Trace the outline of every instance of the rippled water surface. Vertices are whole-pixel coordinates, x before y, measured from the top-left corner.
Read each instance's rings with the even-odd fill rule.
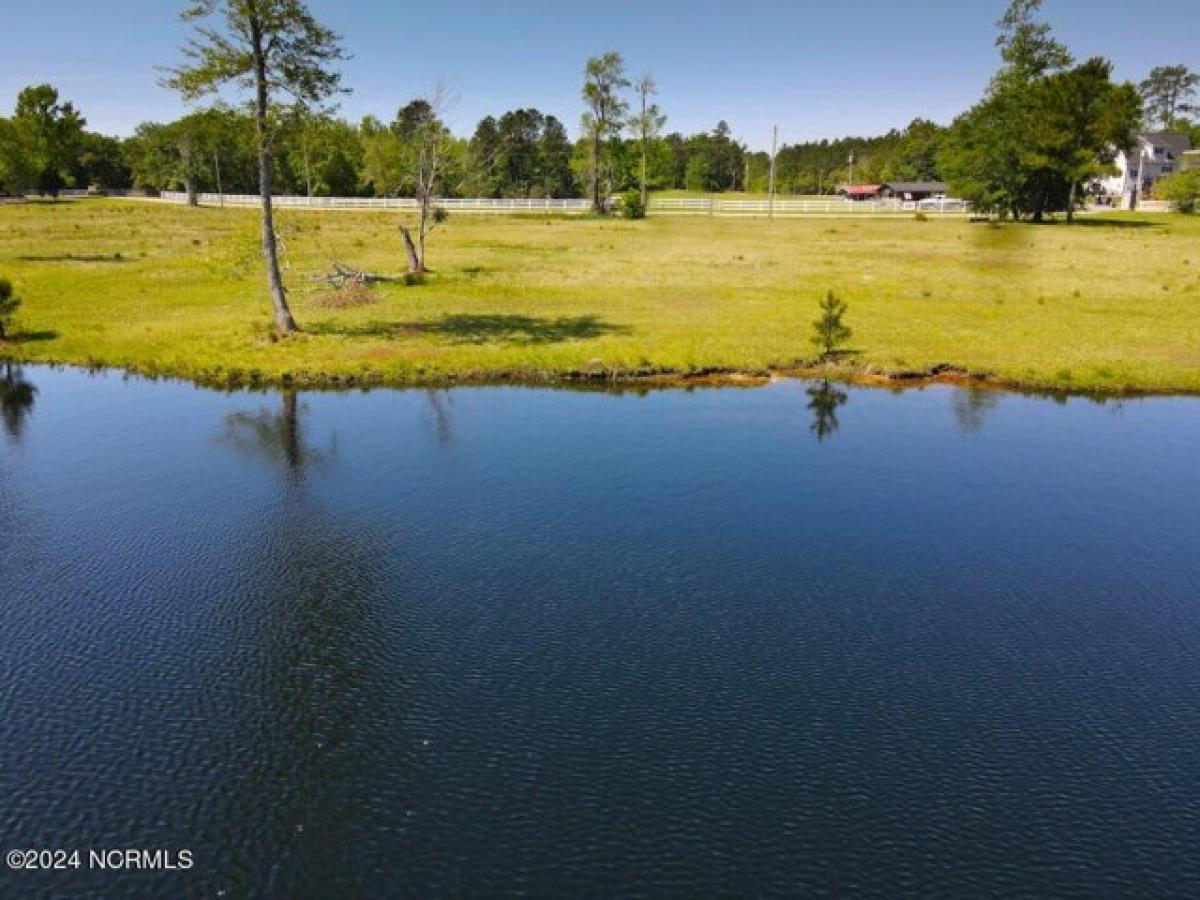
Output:
[[[0,895],[300,897],[473,896],[1200,896],[1200,400],[1162,399],[1101,404],[935,388],[898,393],[786,381],[763,389],[611,394],[508,388],[330,394],[221,394],[182,385],[28,368],[5,379],[0,440],[0,832],[5,848],[190,848],[196,864],[189,872],[0,872]]]

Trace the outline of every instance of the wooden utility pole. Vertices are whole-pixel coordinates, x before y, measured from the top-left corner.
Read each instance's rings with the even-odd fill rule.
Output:
[[[769,185],[769,218],[773,219],[774,209],[774,199],[776,187],[776,164],[777,148],[778,128],[777,125],[773,127],[772,149],[770,162]]]

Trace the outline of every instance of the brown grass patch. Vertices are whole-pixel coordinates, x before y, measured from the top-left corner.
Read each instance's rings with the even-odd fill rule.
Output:
[[[378,302],[378,297],[368,285],[358,282],[352,282],[343,287],[323,292],[315,296],[312,301],[313,305],[325,309],[343,309],[359,307],[372,304]]]

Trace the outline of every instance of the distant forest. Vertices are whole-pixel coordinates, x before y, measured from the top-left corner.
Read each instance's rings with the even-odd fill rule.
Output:
[[[607,197],[623,192],[672,189],[701,192],[768,191],[771,155],[749,151],[723,120],[709,131],[687,135],[666,130],[668,118],[653,100],[659,91],[650,73],[631,81],[620,53],[610,52],[586,61],[579,138],[572,141],[561,119],[535,108],[519,108],[481,119],[470,136],[450,134],[441,93],[401,105],[388,121],[370,115],[355,123],[301,103],[271,103],[264,115],[262,149],[274,170],[273,193],[321,196],[541,198],[591,197],[600,212]],[[1111,63],[1097,57],[1079,63],[1036,16],[1042,0],[1014,0],[997,28],[1001,64],[981,101],[946,127],[920,118],[880,136],[785,144],[777,151],[775,186],[781,195],[831,194],[852,178],[858,182],[940,180],[981,209],[1019,216],[1072,207],[1081,187],[1110,166],[1114,147],[1131,147],[1138,126],[1200,131],[1186,116],[1200,109],[1193,101],[1200,75],[1181,65],[1156,68],[1140,86],[1113,83]],[[129,188],[253,194],[259,190],[260,142],[252,109],[217,104],[168,123],[142,123],[128,139],[88,132],[83,112],[45,83],[21,90],[12,117],[0,119],[0,191],[54,194],[65,187]]]
[[[144,123],[126,140],[86,131],[84,118],[49,85],[27,88],[17,106],[29,116],[56,116],[78,132],[67,144],[65,160],[22,177],[24,165],[8,168],[23,183],[4,184],[8,189],[33,188],[49,193],[64,187],[139,188],[155,191],[185,189],[189,184],[201,192],[235,193],[257,192],[258,162],[253,116],[241,109],[218,107],[196,112],[170,123]],[[370,116],[355,124],[334,116],[290,108],[280,114],[273,149],[278,193],[319,196],[414,196],[405,146],[434,112],[427,101],[417,99],[400,108],[389,123]],[[587,139],[571,142],[560,119],[531,107],[483,118],[470,138],[451,137],[441,184],[443,197],[568,198],[584,196],[587,180]],[[849,154],[854,153],[856,181],[937,179],[937,159],[944,128],[919,119],[906,129],[879,136],[781,145],[777,159],[777,190],[789,194],[830,194],[847,179]],[[749,151],[722,120],[710,131],[686,136],[673,131],[648,142],[647,181],[651,190],[674,189],[711,192],[768,190],[770,154]],[[641,142],[634,136],[616,136],[606,143],[605,176],[610,193],[638,186]]]

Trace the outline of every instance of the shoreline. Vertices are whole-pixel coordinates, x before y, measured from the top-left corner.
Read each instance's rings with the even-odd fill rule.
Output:
[[[255,371],[227,370],[219,375],[117,363],[43,358],[25,359],[4,353],[0,344],[0,365],[75,369],[92,373],[114,373],[152,380],[170,380],[206,389],[230,391],[296,390],[329,392],[382,389],[446,389],[458,387],[515,387],[590,390],[686,390],[696,388],[760,388],[781,380],[828,381],[849,385],[892,390],[920,389],[935,385],[1052,397],[1077,397],[1108,400],[1160,397],[1198,397],[1200,390],[1188,388],[1066,388],[1016,380],[1001,379],[986,373],[974,373],[952,364],[940,364],[926,371],[866,369],[834,364],[781,366],[761,371],[729,369],[709,369],[693,371],[550,371],[516,370],[467,373],[430,378],[394,378],[380,372],[346,376],[333,373],[267,374]]]

